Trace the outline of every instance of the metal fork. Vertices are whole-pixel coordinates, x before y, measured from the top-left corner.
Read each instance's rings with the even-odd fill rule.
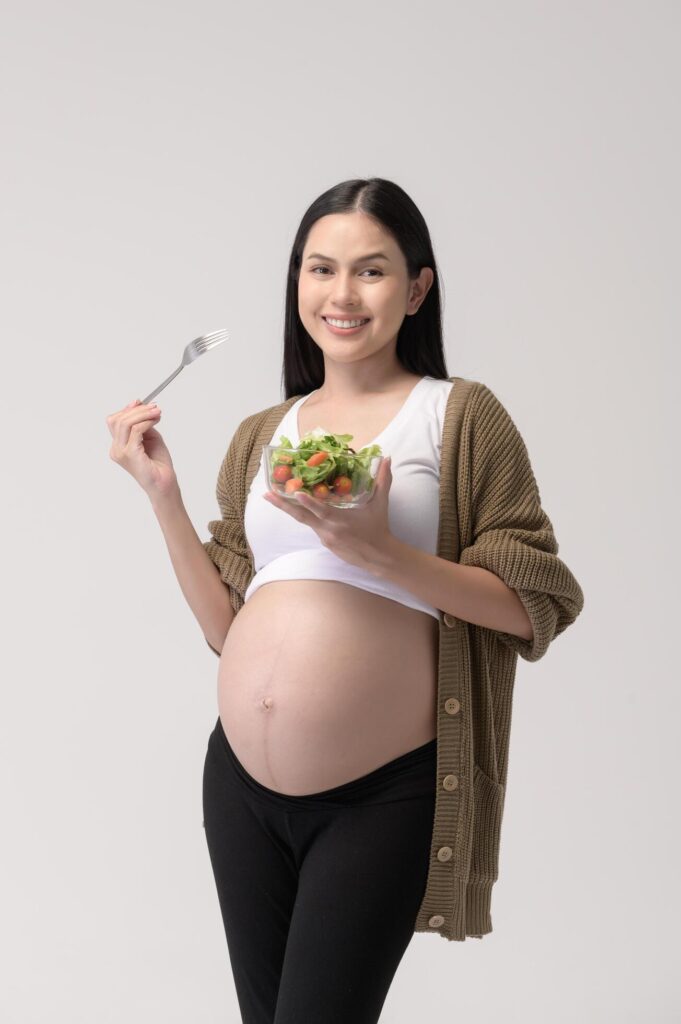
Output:
[[[145,398],[141,404],[145,405],[164,389],[181,371],[185,367],[209,350],[227,340],[229,336],[228,330],[221,329],[201,336],[188,343],[184,350],[182,361],[178,368]]]

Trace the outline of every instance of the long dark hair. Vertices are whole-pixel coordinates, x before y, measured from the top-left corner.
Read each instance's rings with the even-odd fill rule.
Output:
[[[303,252],[309,232],[316,221],[325,215],[358,211],[371,217],[392,235],[404,254],[410,279],[416,278],[423,266],[433,268],[434,280],[417,313],[404,317],[396,342],[396,356],[407,371],[422,376],[428,375],[438,379],[448,379],[443,346],[439,272],[436,264],[429,232],[425,220],[414,202],[400,186],[383,178],[349,179],[334,186],[315,199],[303,216],[292,247],[288,272],[285,307],[284,350],[282,381],[286,400],[295,395],[307,394],[322,386],[324,379],[324,355],[305,329],[298,312],[298,282]]]

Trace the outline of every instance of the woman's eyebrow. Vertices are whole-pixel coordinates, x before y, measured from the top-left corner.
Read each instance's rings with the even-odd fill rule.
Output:
[[[369,260],[382,259],[389,262],[389,258],[384,254],[380,252],[376,252],[368,254],[357,259],[355,262],[358,263],[364,262]],[[319,253],[312,253],[306,259],[310,259],[316,258],[335,263],[337,261],[332,258]]]

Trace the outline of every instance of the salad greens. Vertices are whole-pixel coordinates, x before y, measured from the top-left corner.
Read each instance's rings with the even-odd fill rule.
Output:
[[[374,486],[374,480],[370,471],[371,459],[382,454],[380,445],[369,445],[357,452],[348,445],[354,435],[348,434],[331,434],[324,432],[320,427],[303,435],[295,449],[287,436],[280,434],[280,445],[271,452],[271,468],[273,480],[275,467],[287,466],[291,470],[290,477],[299,479],[303,485],[298,488],[308,491],[322,482],[333,492],[340,494],[350,493],[353,497],[362,492],[370,493]],[[326,458],[322,459],[319,453],[325,453]]]

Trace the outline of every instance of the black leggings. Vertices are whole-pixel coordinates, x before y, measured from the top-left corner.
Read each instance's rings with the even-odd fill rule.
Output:
[[[431,741],[350,782],[319,793],[297,796],[285,795],[265,787],[247,773],[230,746],[219,718],[208,742],[203,775],[204,826],[243,1024],[376,1024],[395,973],[414,932],[415,921],[426,887],[435,804],[437,739]]]

